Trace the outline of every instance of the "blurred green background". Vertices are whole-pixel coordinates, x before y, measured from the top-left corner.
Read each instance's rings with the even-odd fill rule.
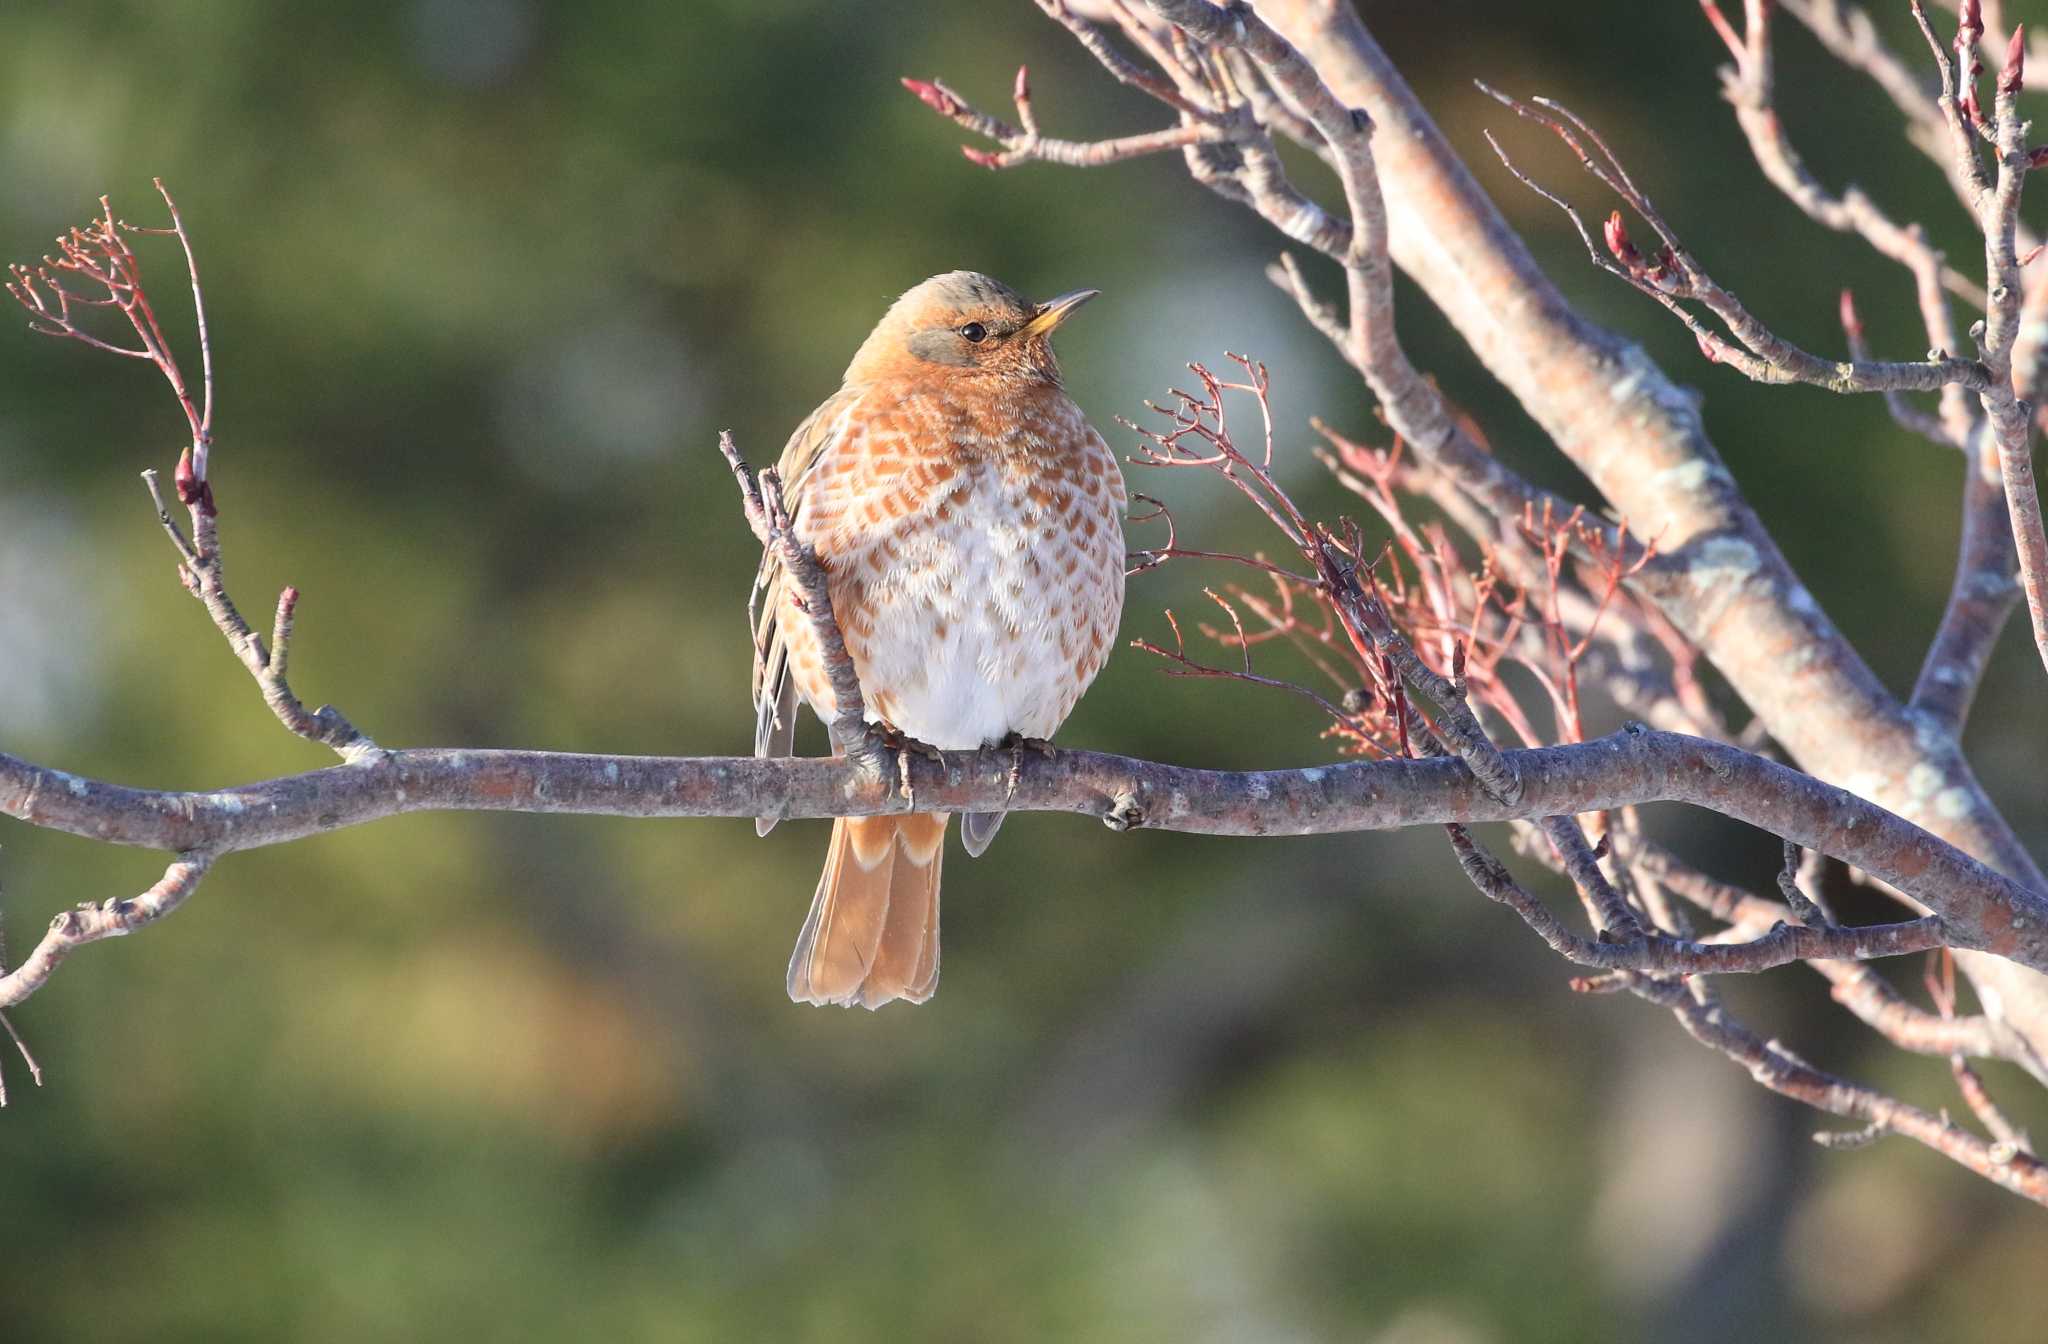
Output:
[[[135,939],[87,950],[17,1017],[51,1074],[37,1092],[11,1057],[0,1131],[0,1336],[24,1340],[790,1339],[1991,1340],[2034,1338],[2048,1305],[2048,1221],[1904,1141],[1827,1155],[1805,1139],[1824,1119],[1766,1095],[1640,1004],[1568,995],[1565,967],[1463,883],[1437,834],[1256,842],[1108,832],[1076,817],[1018,816],[986,860],[948,859],[944,991],[921,1011],[821,1012],[786,1002],[782,969],[822,860],[824,826],[506,817],[411,817],[225,861],[186,910]],[[1371,434],[1370,405],[1259,274],[1277,239],[1162,159],[1101,172],[976,170],[896,77],[939,75],[992,108],[1028,60],[1048,133],[1089,138],[1158,124],[1029,4],[621,3],[455,0],[337,6],[84,4],[11,7],[0,26],[0,254],[26,259],[107,191],[131,218],[151,217],[153,173],[177,191],[204,269],[221,387],[216,464],[234,591],[255,612],[287,581],[303,589],[293,680],[310,702],[332,699],[382,742],[706,754],[749,749],[744,601],[756,554],[712,445],[724,426],[761,462],[820,399],[889,298],[931,272],[970,265],[1040,294],[1093,285],[1106,295],[1060,338],[1073,392],[1102,426],[1229,348],[1272,364],[1287,478],[1322,515],[1359,511],[1306,458],[1310,414]],[[1711,267],[1787,335],[1833,350],[1836,289],[1853,283],[1881,350],[1920,348],[1904,275],[1808,223],[1760,182],[1716,92],[1717,47],[1693,4],[1375,3],[1365,16],[1570,295],[1704,392],[1709,428],[1798,567],[1892,686],[1907,688],[1946,591],[1960,464],[1896,433],[1877,404],[1746,386],[1640,298],[1591,271],[1560,219],[1490,165],[1483,124],[1596,212],[1608,205],[1558,150],[1481,98],[1469,80],[1562,98],[1603,128]],[[155,787],[218,787],[328,763],[278,728],[174,573],[135,473],[174,463],[181,422],[151,371],[25,334],[0,332],[0,746],[72,771]],[[1326,759],[1319,721],[1287,697],[1174,678],[1125,650],[1072,719],[1063,741],[1194,764],[1280,766]],[[1780,87],[1798,139],[1827,181],[1856,180],[1971,258],[1967,227],[1875,94],[1789,33]],[[1828,1005],[1819,978],[1791,969],[1728,991],[1754,1022],[1817,1059],[1935,1106],[1954,1103],[1941,1063],[1897,1058]],[[56,908],[147,886],[162,859],[8,825],[0,871],[17,956]],[[1976,713],[1975,759],[2036,853],[2048,853],[2039,671],[2010,639]],[[1584,486],[1408,290],[1409,346],[1514,462],[1562,489]],[[1215,546],[1261,544],[1257,526],[1203,478],[1133,478]],[[1665,833],[1724,876],[1767,885],[1772,842],[1672,813]],[[1125,635],[1153,635],[1217,575],[1189,567],[1133,582]],[[149,253],[163,307],[185,322],[175,252]],[[1991,1070],[2017,1115],[2048,1129],[2038,1090]]]

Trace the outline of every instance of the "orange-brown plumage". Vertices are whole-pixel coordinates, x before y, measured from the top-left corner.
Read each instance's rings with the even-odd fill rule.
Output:
[[[859,677],[868,718],[932,746],[962,750],[1052,735],[1106,660],[1122,607],[1124,485],[1111,453],[1061,386],[1049,335],[1091,292],[1035,305],[984,275],[955,271],[925,282],[900,298],[855,355],[841,389],[798,427],[779,464],[797,531],[827,570],[833,609]],[[788,992],[801,1002],[879,1005],[895,998],[921,1003],[935,988],[938,969],[938,882],[947,819],[943,815],[841,819],[789,973]],[[837,709],[813,630],[784,588],[778,562],[768,557],[758,582],[765,592],[756,645],[757,755],[788,754],[798,696],[829,723]],[[969,814],[962,833],[971,854],[979,854],[993,836],[1001,814]]]

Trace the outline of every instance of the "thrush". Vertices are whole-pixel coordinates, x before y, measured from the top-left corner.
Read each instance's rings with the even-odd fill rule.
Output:
[[[927,279],[897,300],[854,355],[840,388],[796,429],[778,464],[796,535],[816,552],[872,726],[939,749],[972,749],[1049,740],[1104,664],[1120,620],[1124,588],[1124,484],[1111,451],[1063,388],[1051,334],[1098,291],[1083,290],[1037,304],[987,275],[959,270]],[[939,884],[948,817],[942,813],[836,819],[825,867],[790,963],[786,989],[796,1002],[867,1006],[929,999],[939,974]],[[829,725],[838,709],[813,628],[772,551],[759,571],[754,680],[758,757],[791,754],[798,697]],[[963,815],[963,847],[979,857],[1004,818],[999,812]]]

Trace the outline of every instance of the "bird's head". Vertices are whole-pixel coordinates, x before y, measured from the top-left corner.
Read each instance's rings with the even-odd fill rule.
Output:
[[[1058,384],[1061,374],[1049,340],[1053,331],[1098,291],[1080,290],[1037,304],[986,274],[957,270],[925,280],[898,299],[857,352],[845,376],[850,385],[898,376],[963,377]]]

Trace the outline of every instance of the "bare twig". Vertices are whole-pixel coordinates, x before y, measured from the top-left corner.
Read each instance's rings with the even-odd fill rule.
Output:
[[[1932,1013],[1907,1001],[1867,965],[1817,959],[1808,965],[1831,983],[1831,997],[1894,1045],[1913,1053],[2005,1059],[2019,1064],[2048,1083],[2048,1063],[2038,1059],[2024,1038],[1995,1020],[1982,1016],[1960,1017]],[[1654,876],[1660,884],[1716,919],[1737,927],[1767,928],[1790,917],[1790,908],[1707,876],[1662,847],[1638,837],[1624,838],[1626,861]]]
[[[1510,908],[1558,954],[1579,965],[1605,970],[1666,975],[1698,975],[1762,971],[1816,957],[1858,960],[1908,954],[1944,944],[1939,921],[1930,918],[1889,925],[1819,929],[1777,922],[1762,936],[1738,942],[1700,942],[1647,934],[1629,911],[1625,924],[1608,923],[1597,940],[1573,934],[1462,826],[1446,825],[1454,852],[1469,880],[1486,896]],[[1583,860],[1568,860],[1579,872],[1592,865],[1588,849]],[[1546,832],[1556,830],[1547,819]]]
[[[1718,1007],[1708,1007],[1678,986],[1638,978],[1631,987],[1638,995],[1669,1008],[1689,1035],[1745,1068],[1754,1080],[1771,1090],[1831,1113],[1867,1123],[1847,1141],[1832,1135],[1816,1135],[1816,1140],[1830,1147],[1859,1146],[1885,1134],[1896,1134],[1917,1141],[1990,1181],[2037,1204],[2048,1204],[2048,1168],[2028,1154],[1981,1138],[1949,1123],[1947,1119],[1818,1069],[1738,1023]]]
[[[1984,364],[1935,351],[1923,361],[1827,360],[1777,335],[1709,274],[1682,244],[1649,197],[1639,189],[1597,134],[1571,111],[1547,99],[1521,100],[1481,84],[1480,89],[1518,114],[1555,132],[1584,167],[1648,222],[1661,243],[1654,258],[1645,256],[1634,244],[1618,211],[1609,216],[1604,229],[1605,251],[1575,207],[1521,170],[1489,132],[1487,139],[1508,172],[1565,213],[1580,236],[1593,264],[1658,302],[1688,327],[1708,360],[1729,365],[1755,382],[1770,384],[1801,383],[1839,393],[1933,391],[1954,385],[1981,391],[1993,376]],[[1682,305],[1695,300],[1718,318],[1734,344]]]
[[[1918,224],[1897,226],[1858,187],[1846,187],[1838,197],[1822,186],[1792,144],[1774,104],[1773,5],[1760,0],[1743,0],[1744,30],[1737,36],[1714,0],[1701,0],[1735,61],[1722,71],[1724,91],[1767,179],[1817,222],[1835,231],[1860,233],[1875,250],[1907,267],[1914,275],[1933,348],[1951,349],[1944,288],[1981,310],[1985,303],[1983,288],[1953,268],[1928,244]],[[1933,101],[1911,85],[1913,76],[1904,75],[1909,87],[1900,91],[1922,125],[1932,126],[1938,119]],[[1855,54],[1862,67],[1874,74],[1891,66],[1869,64],[1869,52],[1879,49],[1866,21],[1861,26],[1868,43],[1850,42],[1839,55]],[[1793,5],[1811,27],[1833,17],[1833,4]]]
[[[160,178],[153,183],[165,202],[172,223],[169,229],[135,226],[115,217],[108,197],[100,197],[100,214],[87,226],[73,228],[57,239],[59,255],[43,257],[37,266],[10,264],[6,289],[31,316],[31,330],[70,339],[102,352],[152,360],[168,383],[187,420],[192,442],[179,481],[181,503],[196,503],[186,493],[205,494],[213,414],[213,378],[210,340],[194,251],[174,200]],[[183,251],[194,296],[196,323],[203,367],[203,401],[196,404],[154,312],[141,275],[140,260],[122,235],[130,233],[175,236]],[[137,349],[114,345],[77,326],[72,308],[113,308],[122,313],[141,346]],[[85,294],[68,288],[71,283],[89,287]]]
[[[1801,887],[1803,852],[1796,843],[1788,840],[1783,842],[1783,862],[1777,879],[1779,888],[1791,913],[1804,925],[1819,928],[1836,928],[1834,919],[1820,903],[1817,897],[1808,895]]]
[[[835,716],[830,726],[836,741],[854,758],[870,769],[880,769],[887,762],[868,726],[858,674],[833,612],[827,576],[815,554],[798,537],[783,499],[781,482],[774,468],[765,469],[756,477],[738,451],[729,430],[720,434],[719,447],[738,484],[747,521],[761,545],[776,554],[794,586],[794,600],[814,630],[835,701]]]
[[[0,1026],[4,1028],[12,1044],[28,1069],[33,1083],[40,1088],[44,1082],[44,1074],[40,1064],[11,1020],[4,1012],[0,1012]],[[7,1104],[7,1095],[4,1078],[0,1078],[0,1107]]]
[[[2014,350],[2020,334],[2022,298],[2018,234],[2022,184],[2033,163],[2025,142],[2027,124],[2019,115],[2017,101],[2024,84],[2024,32],[2015,28],[2005,64],[1995,82],[1993,115],[1986,125],[1977,100],[1976,17],[1966,5],[1956,39],[1958,61],[1953,68],[1917,0],[1913,10],[1942,78],[1943,91],[1938,102],[1951,131],[1952,148],[1959,171],[1972,188],[1970,200],[1985,241],[1988,304],[1985,321],[1970,331],[1990,376],[1979,392],[1996,449],[2020,574],[2038,654],[2048,668],[2048,538],[2032,464],[2033,407],[2020,400],[2014,386]],[[1978,138],[1989,139],[1995,151],[1996,173],[1988,176],[1979,155]]]
[[[348,763],[374,760],[382,749],[330,704],[311,711],[297,698],[285,677],[299,591],[289,586],[280,593],[269,647],[241,614],[227,591],[219,535],[219,515],[210,489],[189,504],[194,534],[189,541],[177,526],[163,498],[154,469],[141,473],[160,522],[180,555],[179,578],[187,590],[201,602],[239,660],[255,680],[268,707],[283,726],[299,737],[327,746]]]
[[[1003,147],[999,154],[964,145],[961,153],[971,162],[994,171],[1034,160],[1076,167],[1098,167],[1149,155],[1203,145],[1225,143],[1231,138],[1227,129],[1196,121],[1141,134],[1094,142],[1077,142],[1044,137],[1038,131],[1032,107],[1027,67],[1019,67],[1013,94],[1022,127],[977,110],[941,82],[904,78],[900,82],[932,109],[969,132],[994,141]]]
[[[0,1008],[10,1007],[25,1000],[43,986],[60,963],[79,946],[111,937],[126,935],[172,912],[191,894],[212,863],[213,855],[202,850],[181,853],[168,867],[162,879],[137,897],[82,905],[57,915],[42,939],[21,964],[0,978]]]
[[[169,228],[144,227],[117,220],[106,197],[102,197],[100,217],[58,239],[62,255],[33,268],[15,264],[8,291],[35,316],[34,329],[80,341],[93,349],[150,359],[159,368],[187,420],[192,440],[180,456],[174,479],[178,500],[188,509],[192,531],[189,539],[173,518],[153,469],[141,473],[160,522],[179,556],[178,575],[184,587],[199,599],[233,651],[254,678],[274,715],[293,734],[330,747],[347,762],[373,758],[379,748],[330,705],[311,712],[295,697],[283,674],[297,590],[288,588],[281,596],[270,649],[240,614],[225,588],[216,498],[209,477],[214,409],[214,378],[203,292],[193,247],[173,198],[159,178],[155,183],[172,220]],[[182,250],[193,295],[203,374],[201,399],[194,399],[151,304],[139,257],[128,245],[127,234],[175,236]],[[70,315],[72,303],[119,310],[142,348],[115,347],[81,330]],[[101,296],[81,299],[65,287],[66,278],[96,286]]]

